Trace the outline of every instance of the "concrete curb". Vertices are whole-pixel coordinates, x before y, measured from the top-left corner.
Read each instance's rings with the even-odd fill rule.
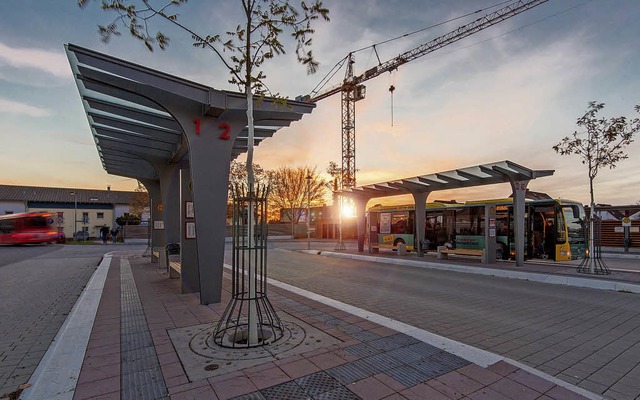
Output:
[[[640,294],[640,285],[631,283],[567,276],[545,274],[541,273],[495,269],[482,267],[470,267],[462,265],[447,264],[399,259],[375,257],[371,256],[340,253],[328,251],[310,250],[298,250],[301,252],[317,255],[350,259],[363,261],[434,269],[499,277],[532,281],[537,282],[569,286],[590,288],[604,290],[621,291]]]
[[[29,381],[31,386],[22,392],[20,399],[25,400],[72,400],[80,372],[91,332],[112,258],[111,253],[107,253],[104,257],[49,347]]]

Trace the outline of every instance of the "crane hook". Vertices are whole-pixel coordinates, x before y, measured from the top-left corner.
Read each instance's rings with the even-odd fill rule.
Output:
[[[389,87],[389,91],[391,95],[391,126],[393,126],[393,92],[395,91],[395,87],[396,86],[392,85]]]

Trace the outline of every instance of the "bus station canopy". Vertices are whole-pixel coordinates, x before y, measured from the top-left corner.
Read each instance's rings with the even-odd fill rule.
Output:
[[[509,182],[527,181],[542,177],[553,175],[554,170],[533,170],[510,161],[507,160],[447,171],[371,184],[341,190],[336,193],[349,197],[357,197],[374,198],[416,193],[426,193],[434,191],[448,190]]]
[[[169,101],[198,110],[203,115],[223,119],[247,112],[246,95],[242,93],[219,90],[197,83],[71,44],[65,45],[67,54],[103,167],[108,173],[138,179],[159,179],[153,165],[159,163],[177,163],[188,159],[188,144],[179,122],[163,104]],[[301,119],[303,114],[311,112],[315,105],[310,103],[287,101],[287,106],[277,106],[275,99],[265,98],[261,106],[254,109],[255,133],[255,145],[272,136],[279,129]],[[232,159],[248,150],[248,135],[246,126],[233,143]]]
[[[415,227],[419,256],[423,255],[422,242],[424,234],[425,212],[426,199],[431,192],[503,183],[510,183],[514,198],[516,265],[521,266],[524,261],[524,221],[525,195],[529,181],[534,179],[553,175],[554,170],[533,170],[507,160],[469,167],[371,184],[340,190],[336,194],[352,198],[355,202],[358,231],[358,250],[363,252],[366,232],[365,221],[365,208],[368,201],[373,198],[410,194],[413,196],[415,205]],[[483,262],[495,262],[495,251],[487,250],[483,256]],[[489,225],[489,217],[484,222]],[[487,241],[486,245],[491,246]]]
[[[199,292],[202,305],[221,302],[228,181],[231,161],[248,149],[248,104],[244,93],[220,90],[68,43],[65,48],[103,168],[110,174],[136,179],[143,183],[149,193],[152,205],[150,209],[154,227],[151,231],[152,254],[162,254],[166,243],[180,243],[181,271],[181,291]],[[312,112],[316,104],[270,98],[256,98],[253,103],[254,146],[278,131]],[[185,213],[190,202],[195,213]],[[167,267],[166,258],[160,258],[163,267]]]

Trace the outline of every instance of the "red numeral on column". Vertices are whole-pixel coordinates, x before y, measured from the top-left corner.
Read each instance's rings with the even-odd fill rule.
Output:
[[[227,123],[223,123],[218,126],[222,129],[224,129],[223,133],[220,135],[220,139],[222,139],[227,140],[231,138],[229,135],[230,127]]]
[[[194,118],[194,123],[196,124],[196,128],[195,129],[196,135],[199,135],[200,133],[200,118]]]

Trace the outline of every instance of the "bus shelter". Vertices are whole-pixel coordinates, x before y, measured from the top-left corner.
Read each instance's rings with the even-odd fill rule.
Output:
[[[244,93],[219,90],[68,43],[65,48],[103,168],[109,173],[139,180],[147,188],[151,201],[152,231],[151,238],[152,248],[162,255],[168,243],[180,243],[182,293],[199,292],[201,304],[219,303],[221,299],[229,171],[231,161],[248,149],[247,104]],[[255,145],[272,136],[279,129],[299,120],[316,106],[312,103],[289,101],[284,105],[272,98],[266,98],[254,103]]]
[[[363,252],[366,232],[365,209],[368,201],[374,198],[411,194],[413,198],[415,207],[415,227],[418,255],[422,257],[424,253],[423,245],[426,207],[427,198],[432,192],[446,190],[504,183],[509,183],[512,190],[514,213],[514,236],[516,265],[521,267],[524,263],[525,239],[525,195],[529,182],[534,179],[553,175],[554,170],[533,170],[517,164],[511,161],[506,160],[458,169],[349,188],[336,192],[340,195],[348,197],[354,201],[356,209],[358,236],[358,251]],[[496,244],[495,229],[492,230],[490,225],[495,222],[495,210],[488,206],[485,212],[485,250],[482,262],[490,263],[495,262]]]

